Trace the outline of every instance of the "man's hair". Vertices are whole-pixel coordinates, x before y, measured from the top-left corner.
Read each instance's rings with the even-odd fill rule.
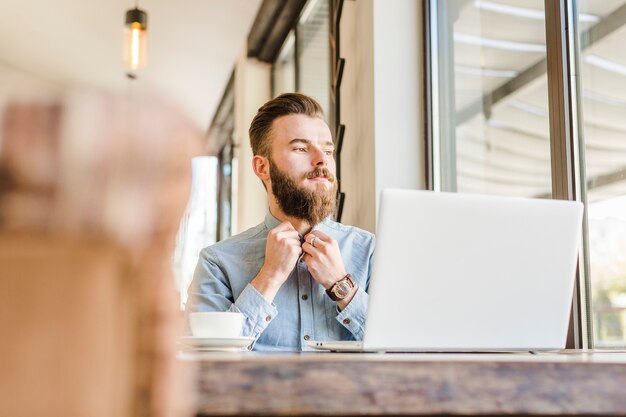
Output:
[[[270,156],[271,145],[269,139],[273,121],[280,117],[293,114],[301,114],[311,117],[324,118],[323,110],[318,102],[311,97],[298,93],[285,93],[269,101],[259,108],[249,128],[250,143],[252,148],[253,154],[268,157]]]

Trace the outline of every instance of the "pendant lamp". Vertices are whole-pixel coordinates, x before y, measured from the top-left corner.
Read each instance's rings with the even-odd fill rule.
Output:
[[[147,20],[147,13],[136,6],[135,8],[127,10],[125,16],[124,41],[124,55],[123,59],[125,65],[129,70],[133,71],[146,65]]]

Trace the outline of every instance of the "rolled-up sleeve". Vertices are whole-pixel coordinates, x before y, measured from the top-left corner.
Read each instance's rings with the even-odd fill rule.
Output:
[[[215,253],[209,248],[205,248],[200,254],[192,282],[188,290],[188,300],[186,306],[186,313],[208,311],[230,311],[242,313],[245,317],[242,335],[257,338],[278,314],[278,310],[274,304],[267,301],[251,284],[247,284],[236,300],[234,300],[233,292],[228,279]]]
[[[278,311],[274,303],[270,303],[249,283],[242,292],[234,304],[231,305],[230,310],[240,312],[244,314],[245,318],[244,328],[243,332],[245,336],[258,337],[274,319],[277,315]]]
[[[336,316],[336,320],[340,322],[344,327],[352,333],[356,340],[362,340],[364,335],[364,327],[367,313],[368,301],[368,295],[364,289],[360,286],[359,286],[356,293],[348,305]]]
[[[363,262],[365,269],[365,280],[359,286],[356,293],[353,298],[344,310],[340,311],[336,317],[337,321],[353,334],[356,340],[362,340],[364,335],[364,329],[368,308],[368,297],[369,285],[371,277],[375,244],[375,237],[369,234],[369,242],[363,247],[367,247],[367,262]]]

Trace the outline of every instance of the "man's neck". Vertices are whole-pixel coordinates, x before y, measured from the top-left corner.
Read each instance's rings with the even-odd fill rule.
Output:
[[[281,222],[289,221],[292,225],[300,234],[304,235],[311,231],[312,227],[307,221],[301,219],[286,215],[280,208],[276,203],[270,203],[270,212],[275,218]]]

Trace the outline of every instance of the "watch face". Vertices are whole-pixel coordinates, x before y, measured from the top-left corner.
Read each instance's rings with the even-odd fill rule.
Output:
[[[350,292],[351,288],[349,284],[345,282],[340,282],[333,288],[333,292],[337,297],[341,299],[346,297]]]

